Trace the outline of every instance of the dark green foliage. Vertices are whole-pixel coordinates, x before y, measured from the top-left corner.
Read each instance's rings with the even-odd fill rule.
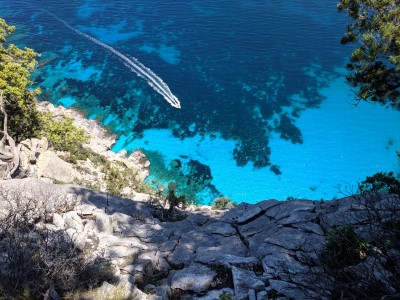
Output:
[[[361,193],[368,192],[391,193],[400,195],[400,181],[395,177],[393,172],[385,173],[380,172],[366,178],[359,186],[359,190]]]
[[[385,238],[382,246],[386,248],[391,248],[400,249],[400,220],[398,219],[396,220],[388,220],[384,222],[383,223],[382,230],[383,228],[383,233],[387,233],[384,236]]]
[[[347,77],[348,82],[357,89],[356,96],[358,100],[369,100],[383,104],[387,104],[400,109],[400,27],[399,23],[400,7],[398,1],[388,0],[373,1],[365,0],[341,0],[337,5],[340,12],[347,12],[351,21],[341,42],[344,44],[357,42],[360,46],[353,51],[348,68],[351,72]]]
[[[370,235],[371,243],[366,243],[354,232],[354,228],[348,225],[330,231],[327,236],[327,243],[319,256],[319,261],[322,265],[328,277],[326,288],[330,289],[330,299],[387,299],[383,296],[387,295],[389,299],[397,299],[397,296],[389,296],[397,293],[393,288],[389,288],[382,283],[385,280],[382,272],[382,268],[392,274],[390,277],[390,283],[397,291],[400,289],[399,252],[399,243],[398,243],[400,224],[398,221],[392,222],[380,222],[376,220],[369,219],[371,227]]]
[[[14,138],[17,143],[25,139],[37,136],[40,130],[40,115],[36,108],[36,99],[30,93],[26,93],[21,101],[23,103],[22,106],[15,106],[14,103],[7,103],[5,108],[8,115],[8,130],[10,135]]]
[[[213,202],[212,209],[219,210],[225,209],[229,209],[233,208],[237,206],[237,204],[236,202],[232,202],[230,198],[226,197],[222,197],[215,199]]]
[[[172,222],[177,221],[183,220],[186,216],[186,215],[179,211],[177,207],[188,204],[187,200],[186,200],[185,196],[179,195],[176,194],[177,188],[177,184],[174,182],[168,182],[168,188],[166,191],[164,186],[159,185],[159,189],[157,194],[159,198],[155,198],[151,204],[153,208],[153,215],[162,221]]]
[[[175,207],[176,207],[182,204],[186,204],[186,200],[184,196],[176,195],[175,193],[177,186],[175,182],[169,182],[168,185],[168,193],[167,198],[166,196],[169,206],[169,207],[168,211],[170,215],[172,215]]]
[[[369,250],[370,245],[357,236],[352,227],[348,226],[344,226],[330,230],[327,235],[327,243],[320,255],[320,261],[330,269],[335,270],[359,263]]]
[[[24,139],[34,136],[39,128],[39,123],[38,114],[36,108],[36,101],[35,97],[41,90],[30,90],[29,87],[32,83],[29,79],[37,63],[35,59],[39,54],[28,48],[22,50],[12,44],[5,47],[5,43],[8,35],[12,33],[16,28],[12,26],[8,26],[6,22],[0,18],[0,90],[4,92],[5,109],[9,116],[8,123],[9,134],[18,142]]]

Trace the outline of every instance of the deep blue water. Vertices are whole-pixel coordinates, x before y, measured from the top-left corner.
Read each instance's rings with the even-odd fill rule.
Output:
[[[83,110],[91,118],[96,118],[120,137],[113,150],[143,148],[151,160],[152,173],[148,181],[154,184],[176,181],[182,193],[205,204],[217,196],[228,196],[237,201],[255,202],[267,198],[285,199],[289,197],[327,199],[338,196],[343,187],[353,186],[367,175],[380,171],[399,170],[395,151],[400,149],[400,112],[370,105],[352,106],[352,94],[345,82],[345,64],[352,50],[339,42],[346,25],[346,16],[338,13],[333,0],[244,1],[234,0],[151,1],[88,0],[84,1],[0,0],[0,16],[18,28],[12,39],[14,43],[30,47],[41,53],[40,66],[34,76],[35,83],[42,89],[41,99]],[[181,102],[181,109],[174,108],[142,78],[138,76],[117,53],[134,62],[135,58],[158,75]]]

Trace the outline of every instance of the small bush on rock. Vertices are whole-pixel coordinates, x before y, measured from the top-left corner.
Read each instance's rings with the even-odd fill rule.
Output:
[[[41,113],[40,119],[41,127],[41,135],[47,137],[50,145],[56,150],[62,151],[75,152],[77,147],[88,141],[88,137],[86,135],[84,130],[76,127],[73,122],[73,119],[69,117],[64,117],[60,120],[54,120],[51,112]]]
[[[224,292],[220,295],[219,294],[219,299],[222,300],[231,300],[233,299],[233,295],[230,293],[226,291],[222,291]]]
[[[180,206],[188,204],[186,200],[185,196],[179,195],[176,194],[177,184],[174,182],[169,182],[167,191],[166,192],[164,186],[160,185],[159,186],[158,198],[154,198],[151,204],[153,208],[153,215],[162,221],[169,221],[167,222],[179,221],[185,218],[187,216],[177,209]],[[162,195],[163,191],[167,193],[165,197]]]
[[[150,195],[155,194],[155,190],[154,190],[149,186],[142,181],[136,179],[138,174],[136,170],[129,168],[123,163],[118,161],[116,162],[108,162],[104,163],[101,167],[103,172],[105,173],[107,190],[108,193],[118,196],[122,196],[122,192],[123,188],[128,187],[133,189],[138,192],[142,192],[150,194]]]
[[[399,241],[400,233],[400,195],[395,193],[396,181],[391,175],[381,173],[367,178],[360,186],[359,194],[352,196],[352,208],[344,215],[351,225],[345,225],[329,230],[327,236],[327,242],[319,257],[319,262],[325,271],[328,283],[325,288],[330,291],[331,299],[387,299],[398,299],[400,295],[400,245]]]
[[[222,197],[215,199],[213,202],[212,209],[217,210],[229,209],[233,208],[237,206],[237,204],[236,202],[232,202],[230,198],[226,197]]]
[[[370,247],[370,245],[357,236],[352,227],[348,226],[343,226],[338,228],[330,230],[327,235],[327,243],[321,253],[320,258],[323,263],[331,269],[335,269],[334,270],[359,263],[366,255]]]

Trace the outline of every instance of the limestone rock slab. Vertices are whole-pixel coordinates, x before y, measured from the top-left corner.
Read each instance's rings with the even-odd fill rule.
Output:
[[[72,167],[72,165],[66,162],[57,156],[53,151],[48,150],[42,153],[41,153],[38,159],[37,164],[38,170],[37,172],[39,177],[44,177],[52,179],[61,181],[67,183],[72,183],[75,178],[79,178],[80,174]]]
[[[265,289],[265,286],[264,282],[257,278],[254,272],[235,267],[233,267],[232,270],[232,275],[235,293],[235,296],[240,297],[247,295],[248,295],[249,290],[251,289],[257,292]]]
[[[221,247],[199,247],[196,252],[196,257],[194,260],[197,262],[211,266],[223,266],[227,268],[231,268],[232,266],[239,267],[249,270],[253,270],[256,266],[261,266],[261,263],[259,259],[254,257],[248,256],[241,256],[225,253],[224,252],[229,250],[224,248],[220,246]]]
[[[203,265],[197,264],[193,264],[188,267],[183,269],[176,272],[171,279],[171,289],[179,289],[185,291],[192,291],[197,293],[207,291],[211,287],[216,276],[216,272],[209,268]]]
[[[276,220],[278,220],[289,217],[295,213],[298,212],[311,212],[315,210],[315,205],[312,201],[302,200],[300,201],[290,201],[282,202],[278,205],[275,206],[271,208],[266,211],[266,215]]]
[[[206,226],[204,229],[205,233],[210,234],[216,234],[224,236],[231,236],[237,234],[236,230],[235,230],[230,223],[222,222],[215,222],[211,224]]]
[[[171,266],[178,268],[183,267],[181,266],[186,266],[190,265],[193,260],[195,256],[194,250],[188,245],[178,245],[172,253],[168,255],[167,259]]]

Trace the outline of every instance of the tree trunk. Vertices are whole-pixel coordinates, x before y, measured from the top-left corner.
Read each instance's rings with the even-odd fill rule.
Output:
[[[0,179],[7,179],[11,178],[18,168],[20,163],[19,158],[19,149],[16,145],[14,139],[8,135],[8,127],[7,129],[8,116],[5,109],[5,104],[3,100],[4,91],[0,91],[0,110],[4,117],[3,124],[3,136],[0,141]]]

